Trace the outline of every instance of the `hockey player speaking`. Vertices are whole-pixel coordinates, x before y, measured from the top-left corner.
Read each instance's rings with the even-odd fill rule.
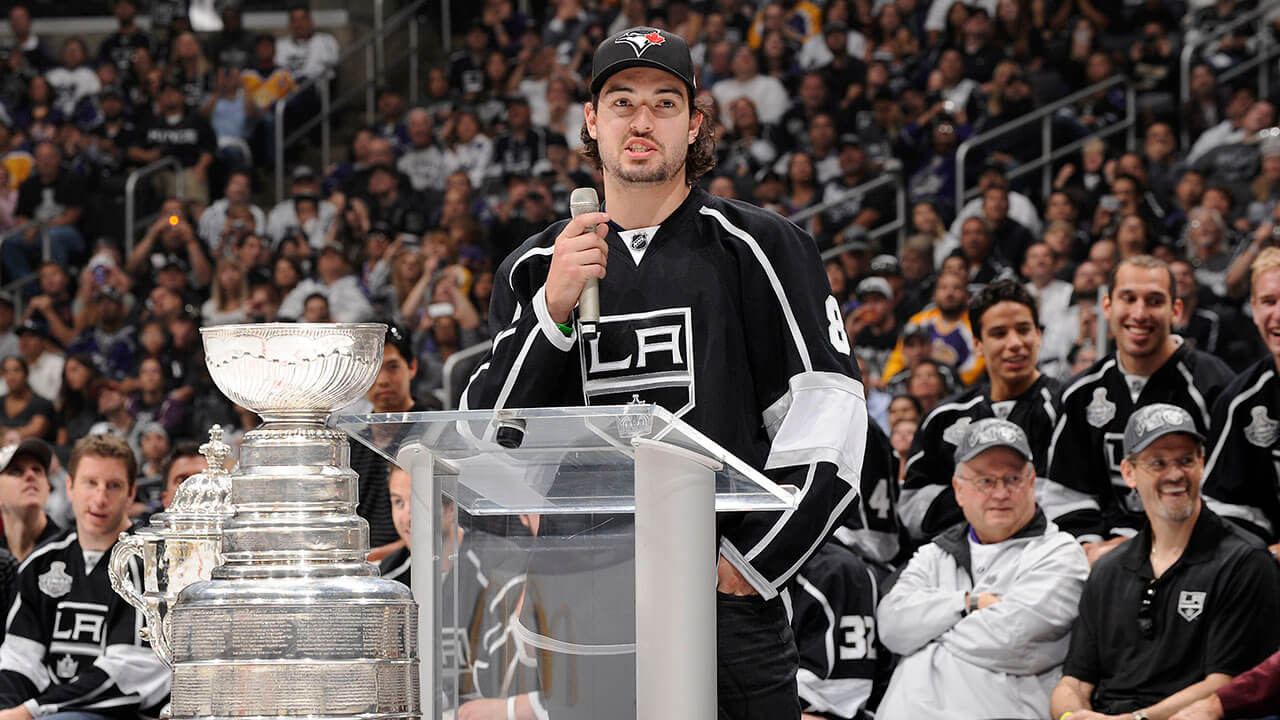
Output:
[[[800,487],[797,508],[788,512],[759,512],[721,519],[718,580],[719,694],[721,718],[797,718],[796,651],[779,590],[833,529],[857,496],[867,425],[864,395],[837,300],[831,295],[813,238],[775,213],[709,195],[695,184],[713,164],[715,142],[710,117],[693,103],[695,76],[686,40],[663,30],[636,27],[607,38],[597,49],[582,135],[585,156],[603,169],[604,207],[557,223],[525,242],[500,265],[491,310],[495,344],[469,385],[464,402],[471,408],[607,405],[639,399],[660,404],[775,480]],[[573,312],[590,278],[598,279],[600,315],[597,338],[584,342]]]

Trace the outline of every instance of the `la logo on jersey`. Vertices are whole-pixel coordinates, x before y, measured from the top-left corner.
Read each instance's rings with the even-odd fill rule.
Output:
[[[1190,622],[1194,620],[1202,614],[1205,603],[1206,593],[1202,591],[1181,591],[1177,608],[1177,612],[1185,621]]]
[[[630,45],[635,52],[637,57],[642,56],[645,51],[650,47],[662,45],[666,39],[656,30],[647,30],[645,31],[637,30],[624,34],[615,40],[616,43]]]
[[[696,400],[692,363],[693,343],[690,307],[683,307],[600,317],[597,339],[579,345],[585,398],[588,405],[627,404],[637,399],[661,405],[678,416],[693,408]]]

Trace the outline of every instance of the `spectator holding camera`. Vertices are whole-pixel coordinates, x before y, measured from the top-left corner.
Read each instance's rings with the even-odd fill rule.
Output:
[[[219,256],[218,248],[228,223],[228,213],[231,206],[238,205],[246,206],[251,215],[251,222],[237,228],[238,233],[244,229],[259,234],[263,233],[267,227],[266,217],[262,209],[251,203],[252,177],[247,170],[238,170],[230,173],[227,178],[222,197],[212,203],[200,214],[197,225],[197,232],[208,250],[215,257]]]

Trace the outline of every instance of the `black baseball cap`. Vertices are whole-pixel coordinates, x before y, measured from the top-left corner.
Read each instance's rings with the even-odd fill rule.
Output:
[[[696,81],[689,46],[682,37],[664,30],[648,27],[636,27],[619,32],[604,40],[597,48],[593,58],[590,92],[594,95],[598,94],[608,78],[620,71],[635,67],[653,67],[673,74],[686,84],[691,100],[696,90]]]
[[[28,455],[37,460],[47,473],[50,467],[52,458],[52,448],[40,439],[30,438],[20,442],[19,444],[0,448],[0,474],[8,471],[13,460],[22,455]]]

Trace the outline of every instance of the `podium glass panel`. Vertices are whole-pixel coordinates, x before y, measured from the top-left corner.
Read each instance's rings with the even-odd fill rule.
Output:
[[[339,417],[334,424],[413,475],[412,557],[435,559],[412,565],[414,594],[419,604],[424,718],[453,718],[462,703],[487,704],[503,718],[512,702],[517,715],[557,718],[651,718],[701,720],[715,716],[715,512],[788,510],[793,496],[659,406],[634,404],[622,406],[364,415]]]

